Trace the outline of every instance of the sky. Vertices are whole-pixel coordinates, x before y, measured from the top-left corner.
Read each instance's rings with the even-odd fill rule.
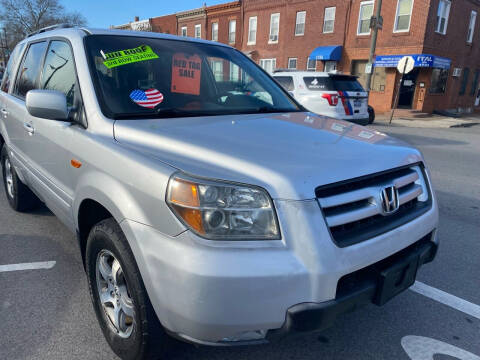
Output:
[[[67,11],[78,11],[87,19],[89,27],[102,28],[107,28],[111,25],[118,25],[127,23],[133,20],[136,15],[143,19],[170,14],[180,11],[192,9],[200,7],[206,2],[208,6],[230,1],[228,0],[145,0],[141,1],[131,0],[60,0],[60,3],[65,7]]]

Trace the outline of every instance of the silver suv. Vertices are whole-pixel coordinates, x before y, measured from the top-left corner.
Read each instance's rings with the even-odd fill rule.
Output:
[[[152,358],[163,351],[171,336],[193,343],[224,346],[272,341],[290,333],[317,330],[331,326],[337,316],[368,302],[381,305],[414,283],[418,267],[434,259],[437,247],[438,209],[421,152],[381,133],[354,124],[309,113],[259,67],[239,51],[221,44],[154,33],[61,28],[44,30],[23,40],[12,54],[0,90],[0,141],[4,185],[11,208],[25,212],[42,201],[72,232],[76,232],[94,306],[102,331],[113,350],[123,359]]]

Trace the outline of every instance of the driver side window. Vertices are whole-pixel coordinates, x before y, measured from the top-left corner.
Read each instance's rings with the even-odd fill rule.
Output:
[[[51,41],[48,50],[43,70],[42,77],[40,84],[40,89],[56,90],[65,94],[68,106],[73,108],[78,87],[76,79],[76,75],[72,52],[69,44],[63,41]]]

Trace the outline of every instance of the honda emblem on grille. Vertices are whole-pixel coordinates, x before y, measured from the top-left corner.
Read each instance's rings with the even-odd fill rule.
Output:
[[[399,206],[399,202],[398,189],[394,186],[390,186],[382,189],[380,196],[381,198],[383,215],[389,215],[394,213],[398,210]]]

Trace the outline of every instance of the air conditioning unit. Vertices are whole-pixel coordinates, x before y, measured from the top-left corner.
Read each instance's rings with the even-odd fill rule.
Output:
[[[277,42],[278,40],[278,35],[270,35],[269,40],[271,42]]]
[[[461,68],[454,68],[453,71],[452,76],[455,77],[460,77],[462,70]]]

